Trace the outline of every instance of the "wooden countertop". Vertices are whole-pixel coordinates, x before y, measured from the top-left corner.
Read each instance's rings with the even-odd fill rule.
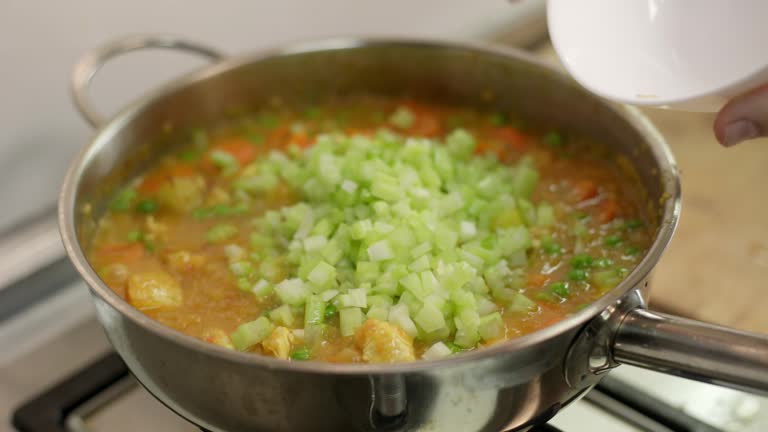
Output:
[[[678,229],[652,278],[651,306],[689,317],[748,330],[768,333],[768,180],[768,138],[726,149],[716,142],[712,130],[714,115],[645,109],[646,113],[666,138],[676,158],[682,173],[683,210]],[[551,47],[547,45],[537,51],[544,57],[557,62]]]

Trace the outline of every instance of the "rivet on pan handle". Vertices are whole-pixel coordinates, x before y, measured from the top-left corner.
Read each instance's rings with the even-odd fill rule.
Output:
[[[223,59],[224,55],[218,51],[209,47],[172,36],[160,35],[135,35],[121,38],[107,43],[85,54],[78,62],[73,71],[71,88],[75,105],[88,123],[98,129],[105,123],[105,119],[94,109],[88,97],[88,89],[93,78],[102,66],[110,59],[135,51],[145,49],[172,49],[196,54],[207,58],[214,62]]]

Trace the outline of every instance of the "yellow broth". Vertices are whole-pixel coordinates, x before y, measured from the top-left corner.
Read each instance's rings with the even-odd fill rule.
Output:
[[[257,296],[241,285],[233,271],[227,246],[236,245],[248,252],[254,219],[269,210],[303,201],[302,192],[283,183],[243,205],[231,187],[251,163],[262,161],[273,151],[298,154],[312,148],[319,135],[332,132],[368,136],[383,128],[406,136],[442,139],[458,127],[475,136],[475,157],[493,157],[508,165],[527,157],[540,175],[529,202],[550,203],[556,223],[544,227],[518,219],[507,223],[527,225],[534,241],[525,253],[525,282],[520,291],[536,305],[525,311],[507,311],[505,302],[497,302],[504,326],[501,336],[479,341],[472,347],[458,347],[447,338],[439,339],[404,334],[401,328],[385,342],[385,350],[397,349],[397,343],[411,344],[412,354],[402,358],[383,351],[378,357],[366,354],[367,332],[386,331],[374,328],[380,319],[359,327],[354,335],[342,336],[339,330],[339,314],[326,313],[324,332],[309,344],[302,333],[304,315],[300,308],[293,308],[294,325],[269,327],[292,331],[282,335],[283,347],[275,347],[276,329],[271,346],[264,341],[245,348],[251,352],[296,360],[308,359],[335,362],[403,361],[419,358],[434,343],[441,340],[454,352],[474,349],[523,335],[555,323],[600,297],[637,264],[651,243],[651,226],[642,216],[639,192],[611,153],[596,144],[563,131],[538,130],[516,121],[507,113],[480,112],[468,108],[369,97],[302,109],[279,107],[230,120],[210,130],[192,132],[184,150],[165,157],[117,195],[100,224],[88,258],[106,284],[147,315],[183,333],[232,349],[231,335],[241,325],[267,315],[283,303],[276,295]],[[223,225],[238,228],[223,241],[211,241],[211,230]],[[405,124],[392,119],[399,109],[410,114]],[[285,278],[291,272],[287,265],[274,278]],[[593,282],[598,273],[609,278],[600,285]],[[173,293],[163,292],[164,284],[173,286]],[[128,293],[131,282],[137,291]]]

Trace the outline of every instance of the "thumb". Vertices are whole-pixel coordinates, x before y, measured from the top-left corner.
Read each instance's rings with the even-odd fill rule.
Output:
[[[715,136],[722,145],[728,147],[735,145],[743,141],[768,135],[768,85],[764,85],[733,99],[725,105],[717,115],[714,125]]]

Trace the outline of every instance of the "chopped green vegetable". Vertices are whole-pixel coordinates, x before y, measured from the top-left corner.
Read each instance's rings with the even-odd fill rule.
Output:
[[[305,361],[311,359],[311,352],[309,348],[305,347],[301,347],[294,350],[290,353],[290,359],[298,361]]]
[[[227,205],[215,205],[217,206],[199,208],[192,211],[192,217],[196,219],[206,219],[216,217],[222,217],[239,215],[247,213],[248,207],[244,205],[229,206]]]
[[[633,230],[638,229],[644,226],[644,224],[641,220],[637,219],[627,220],[624,226],[627,230]]]
[[[126,211],[131,208],[133,203],[137,197],[136,191],[132,188],[125,188],[120,190],[111,202],[110,205],[110,209],[114,211]]]
[[[606,246],[613,247],[620,245],[623,241],[621,237],[617,235],[609,235],[611,236],[607,236],[604,240],[604,243]]]
[[[549,240],[542,243],[541,247],[544,252],[549,255],[560,255],[563,251],[563,247],[559,244],[553,241]]]
[[[240,351],[244,351],[259,343],[270,335],[274,329],[273,325],[267,317],[261,317],[253,321],[242,324],[231,334],[231,340],[234,347]]]
[[[501,126],[506,124],[507,122],[507,117],[505,114],[501,113],[495,113],[489,116],[489,121],[492,125],[497,126]]]
[[[325,309],[324,316],[324,321],[327,322],[338,314],[338,310],[336,306],[332,304],[328,304]]]
[[[543,138],[544,143],[553,147],[558,147],[562,146],[564,141],[561,135],[557,132],[552,131],[546,134]]]
[[[573,256],[570,262],[571,266],[576,269],[589,269],[593,264],[593,259],[590,255],[582,254],[578,254]]]
[[[640,254],[641,250],[638,248],[634,246],[629,246],[625,251],[625,255],[631,257]]]
[[[567,298],[570,294],[569,286],[567,282],[556,282],[549,285],[550,291],[559,296],[563,298]]]
[[[144,237],[143,232],[142,232],[138,230],[133,230],[135,231],[130,231],[127,236],[128,241],[142,241]]]
[[[398,128],[403,129],[408,129],[413,125],[415,121],[415,117],[411,110],[406,107],[400,107],[395,110],[389,119],[390,123]]]
[[[600,257],[602,258],[599,258],[594,262],[594,266],[598,268],[608,268],[614,265],[614,261],[609,258],[604,257]]]
[[[179,159],[186,162],[192,162],[197,160],[200,158],[201,154],[199,151],[195,150],[187,150],[179,154]]]
[[[314,325],[323,323],[325,314],[325,310],[326,304],[319,295],[312,295],[307,298],[305,308],[305,312],[304,327],[306,328]]]
[[[350,336],[354,335],[356,330],[361,326],[365,318],[361,308],[354,307],[341,309],[339,312],[340,332],[342,336]]]
[[[572,281],[581,282],[587,280],[588,276],[588,274],[586,270],[582,269],[572,269],[568,274],[568,278]]]
[[[237,159],[230,153],[218,150],[213,150],[210,154],[211,161],[217,166],[222,169],[224,174],[231,174],[235,172],[239,169],[239,163]]]
[[[591,281],[596,287],[602,291],[608,290],[613,288],[619,284],[623,278],[623,273],[617,269],[611,269],[607,270],[596,271],[591,274]]]
[[[155,200],[149,199],[145,199],[137,202],[136,208],[139,212],[147,214],[152,213],[156,211],[158,206]]]
[[[210,242],[222,242],[227,240],[235,236],[239,231],[237,227],[233,225],[224,224],[216,225],[209,230],[206,235],[206,239]]]
[[[286,304],[284,304],[273,310],[269,312],[269,318],[274,322],[280,325],[288,327],[292,327],[296,321],[290,306]]]

